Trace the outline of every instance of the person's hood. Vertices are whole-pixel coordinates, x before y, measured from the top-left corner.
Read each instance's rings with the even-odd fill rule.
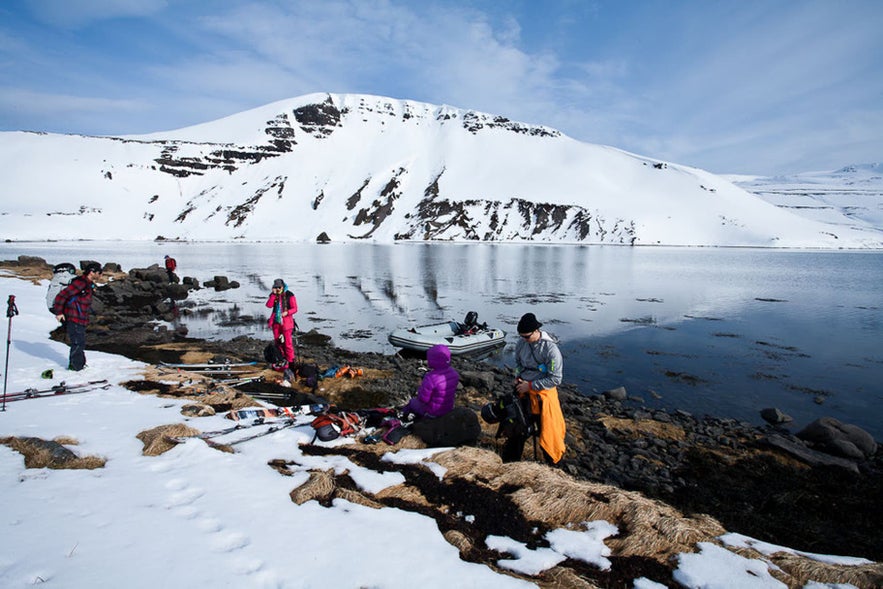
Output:
[[[431,369],[437,369],[446,367],[450,365],[451,354],[449,348],[444,345],[440,344],[432,347],[427,351],[426,355],[428,364]]]
[[[552,343],[559,344],[559,339],[555,335],[545,331],[540,330],[541,336],[540,341],[544,340],[554,342]]]

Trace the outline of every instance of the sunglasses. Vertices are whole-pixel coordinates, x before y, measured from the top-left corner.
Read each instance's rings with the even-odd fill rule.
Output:
[[[526,340],[531,338],[535,331],[532,332],[528,334],[519,334],[520,337]]]

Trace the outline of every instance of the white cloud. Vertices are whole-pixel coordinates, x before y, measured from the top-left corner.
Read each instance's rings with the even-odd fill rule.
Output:
[[[87,110],[90,96],[110,97],[100,132],[134,133],[199,123],[289,97],[316,92],[368,93],[487,111],[514,119],[554,127],[575,138],[722,172],[767,173],[798,171],[815,160],[830,169],[883,151],[883,135],[872,124],[883,116],[879,24],[883,5],[875,2],[773,4],[749,1],[736,5],[697,3],[633,7],[557,2],[552,8],[484,2],[448,1],[406,2],[402,0],[249,2],[234,0],[218,3],[195,0],[171,6],[166,0],[33,0],[28,7],[42,22],[77,31],[60,34],[0,23],[0,73],[11,91],[84,97]],[[35,112],[40,101],[26,108],[0,113],[3,128],[17,128],[16,113],[34,112],[28,124],[52,130],[97,132],[71,126],[88,119]],[[127,108],[115,109],[115,97],[154,104],[135,118]]]

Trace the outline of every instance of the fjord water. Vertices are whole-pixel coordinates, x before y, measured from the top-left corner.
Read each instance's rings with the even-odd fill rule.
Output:
[[[51,263],[88,259],[120,263],[125,270],[161,262],[165,253],[177,257],[179,276],[192,276],[204,282],[219,274],[241,283],[240,288],[219,293],[206,288],[192,294],[182,307],[182,321],[192,337],[229,338],[243,334],[269,339],[264,304],[273,278],[283,277],[298,297],[300,330],[316,329],[333,337],[336,346],[357,351],[396,352],[386,339],[391,329],[461,318],[474,309],[480,320],[508,332],[508,345],[487,361],[511,367],[517,318],[532,310],[548,330],[560,338],[565,361],[565,379],[587,394],[622,386],[648,408],[661,407],[761,423],[759,411],[774,406],[794,417],[793,431],[826,414],[861,427],[881,441],[883,431],[883,251],[802,251],[759,249],[685,248],[496,244],[354,244],[57,242],[0,244],[1,259],[15,259],[19,254],[39,255]]]

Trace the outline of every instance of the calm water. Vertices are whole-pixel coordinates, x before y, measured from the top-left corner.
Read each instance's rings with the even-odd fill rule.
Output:
[[[794,417],[794,430],[825,414],[861,426],[883,441],[883,252],[800,252],[742,249],[589,247],[468,244],[170,244],[84,242],[76,243],[0,244],[1,259],[12,259],[21,254],[40,255],[51,263],[89,259],[118,262],[126,269],[160,263],[165,253],[178,258],[179,274],[204,281],[223,274],[243,287],[222,293],[204,289],[192,295],[189,303],[207,311],[185,320],[192,337],[227,338],[242,334],[267,337],[264,302],[274,277],[283,277],[298,297],[301,330],[315,329],[332,336],[337,346],[358,351],[395,352],[385,337],[393,328],[461,318],[470,310],[478,311],[480,320],[511,333],[510,343],[489,361],[511,366],[515,324],[522,313],[531,311],[562,340],[566,380],[588,393],[624,386],[649,407],[675,408],[761,423],[758,413],[763,407],[777,407]],[[244,319],[244,324],[225,325],[226,319]]]

